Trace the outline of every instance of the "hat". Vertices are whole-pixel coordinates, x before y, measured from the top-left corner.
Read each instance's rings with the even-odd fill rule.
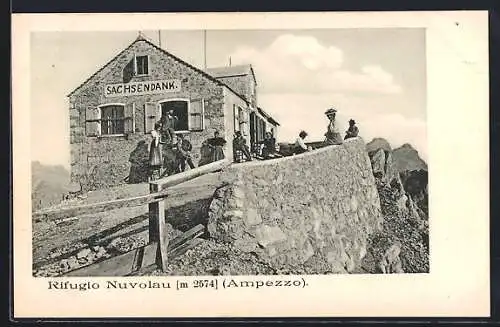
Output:
[[[328,109],[325,113],[325,115],[328,115],[326,116],[333,114],[334,114],[338,111],[334,108],[332,108]]]
[[[356,124],[355,120],[351,119],[350,118],[349,123]]]

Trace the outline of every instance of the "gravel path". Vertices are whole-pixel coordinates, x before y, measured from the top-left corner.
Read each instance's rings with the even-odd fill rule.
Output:
[[[148,205],[130,208],[122,208],[102,213],[78,216],[78,219],[59,224],[52,222],[41,222],[33,223],[33,242],[34,274],[42,276],[53,275],[88,264],[101,258],[124,252],[142,245],[147,241],[148,219]],[[173,238],[199,223],[205,218],[202,214],[219,182],[218,173],[205,175],[171,188],[171,195],[165,200],[167,209],[166,213],[170,236]],[[87,204],[141,195],[149,192],[149,184],[136,184],[134,185],[125,185],[104,190],[90,192],[85,199],[73,201],[72,205]]]

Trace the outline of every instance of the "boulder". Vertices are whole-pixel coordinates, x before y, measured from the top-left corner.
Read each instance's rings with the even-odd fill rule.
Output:
[[[401,260],[399,256],[401,252],[401,245],[398,241],[389,247],[384,254],[381,261],[379,263],[379,267],[383,274],[393,273],[404,273],[402,266]]]
[[[255,236],[258,242],[262,247],[266,247],[272,244],[281,242],[286,240],[288,238],[279,227],[273,226],[261,225],[255,229]]]
[[[86,248],[81,250],[77,253],[76,257],[78,260],[89,257],[89,255],[93,252],[88,248]]]

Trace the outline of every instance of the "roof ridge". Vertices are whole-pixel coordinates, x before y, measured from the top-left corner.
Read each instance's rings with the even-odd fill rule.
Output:
[[[121,51],[104,65],[83,82],[67,95],[68,97],[72,95],[83,86],[87,83],[94,77],[108,66],[119,57],[122,53],[126,51],[130,48],[137,42],[142,41],[147,43],[176,61],[200,73],[214,82],[218,84],[227,88],[241,99],[245,101],[246,104],[250,103],[243,96],[234,90],[226,84],[213,76],[202,70],[192,65],[167,51],[156,45],[148,39],[143,36],[141,37],[137,37],[134,41]]]
[[[257,83],[256,77],[251,63],[247,63],[247,64],[234,65],[228,66],[218,66],[204,69],[206,70],[204,71],[212,71],[215,73],[219,70],[223,71],[224,70],[228,70],[227,74],[216,77],[217,78],[228,77],[245,75],[252,74],[255,83]],[[237,68],[243,68],[243,67],[247,69],[248,71],[244,73],[240,72],[231,74],[229,71],[232,69]]]

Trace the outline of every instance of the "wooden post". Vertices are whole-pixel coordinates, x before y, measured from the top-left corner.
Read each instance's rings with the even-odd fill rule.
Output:
[[[149,204],[149,243],[158,242],[156,261],[157,266],[163,271],[166,271],[167,266],[168,262],[167,252],[168,242],[169,242],[166,228],[165,215],[165,205],[164,200],[152,203]],[[150,193],[157,193],[160,188],[159,184],[150,183]]]
[[[148,244],[159,241],[158,221],[159,211],[159,204],[158,202],[148,203],[149,211],[149,225]],[[157,185],[155,184],[150,184],[150,193],[155,193],[154,189],[157,189]]]

